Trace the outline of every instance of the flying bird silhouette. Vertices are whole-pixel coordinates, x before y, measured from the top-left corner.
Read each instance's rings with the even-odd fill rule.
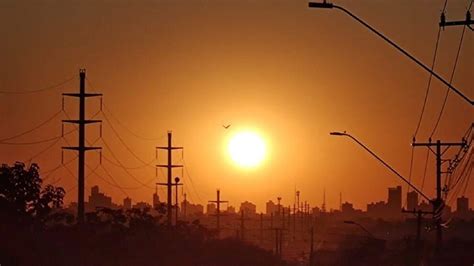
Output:
[[[224,128],[227,129],[232,125],[230,124],[226,125],[223,125]]]

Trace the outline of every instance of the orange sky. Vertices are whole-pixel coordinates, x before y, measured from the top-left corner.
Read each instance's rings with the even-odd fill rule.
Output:
[[[329,137],[328,131],[346,130],[359,138],[403,174],[408,175],[411,150],[410,143],[419,115],[428,77],[427,73],[347,16],[337,11],[307,9],[307,1],[248,0],[244,1],[200,0],[183,1],[179,0],[105,1],[0,1],[0,34],[4,37],[0,43],[0,90],[32,90],[45,87],[77,74],[79,68],[87,68],[88,78],[96,91],[104,92],[104,103],[121,122],[139,134],[151,137],[164,136],[169,128],[174,131],[174,144],[185,147],[184,158],[195,189],[185,174],[185,188],[191,201],[203,203],[214,198],[216,188],[220,188],[224,199],[237,206],[244,200],[253,201],[261,211],[266,201],[281,196],[284,204],[292,204],[295,185],[312,205],[320,205],[325,187],[328,207],[338,208],[339,192],[356,207],[365,209],[366,203],[386,199],[387,187],[402,183],[349,139]],[[336,1],[366,20],[427,64],[431,61],[440,13],[444,1],[363,1]],[[0,95],[0,139],[28,129],[61,109],[61,92],[75,92],[79,87],[76,79],[58,90],[28,95]],[[231,130],[255,129],[269,142],[269,156],[262,166],[251,171],[240,169],[231,163],[224,151],[229,132],[220,127],[224,123],[233,123]],[[473,120],[473,108],[452,93],[435,139],[458,141]],[[92,175],[87,178],[87,195],[91,186],[97,184],[118,203],[127,195],[135,200],[151,201],[152,189],[143,187],[120,169],[103,161],[120,186],[141,188],[122,191]],[[466,32],[454,84],[472,99],[474,95],[474,36],[472,30]],[[436,69],[443,77],[449,78],[462,28],[448,28],[442,32]],[[418,139],[425,141],[434,125],[446,88],[434,81]],[[136,138],[114,122],[114,127],[126,143],[144,162],[153,160],[156,146],[165,145],[166,139],[147,141]],[[143,165],[123,147],[108,125],[104,122],[104,139],[126,166]],[[48,145],[1,147],[0,160],[9,163],[27,158]],[[18,141],[36,140],[60,134],[62,115],[40,130]],[[62,142],[36,160],[45,171],[60,164],[60,147],[68,145]],[[467,1],[448,1],[448,19],[463,19]],[[414,183],[420,185],[426,151],[420,147],[415,154]],[[72,188],[77,180],[61,168],[50,178],[66,188]],[[155,176],[155,169],[147,168],[129,171],[145,183]],[[427,194],[434,195],[434,163],[431,159],[425,189]],[[99,101],[93,98],[88,104],[89,116],[98,111]],[[67,113],[77,116],[74,100],[66,99]],[[88,125],[88,137],[91,142],[97,137],[98,127]],[[93,167],[98,164],[98,154],[89,153],[87,161]],[[76,191],[71,189],[66,201],[76,200]],[[472,184],[466,194],[474,199]],[[77,161],[68,165],[75,174]],[[78,135],[71,135],[68,139],[73,144]],[[66,161],[75,155],[71,152],[66,152]],[[111,153],[105,148],[104,155],[111,159]],[[160,183],[165,176],[160,173]]]

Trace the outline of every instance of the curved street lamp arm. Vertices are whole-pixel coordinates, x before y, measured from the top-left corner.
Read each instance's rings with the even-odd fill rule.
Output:
[[[416,187],[413,185],[405,178],[400,174],[393,168],[379,157],[378,155],[373,152],[362,143],[350,134],[344,133],[344,135],[349,137],[362,147],[380,162],[395,174],[405,182],[411,187],[418,193],[423,197],[430,202],[433,201],[430,199],[422,192]]]
[[[338,9],[342,11],[360,23],[367,28],[390,44],[403,54],[408,57],[416,63],[421,67],[430,73],[447,86],[457,94],[471,105],[474,105],[474,101],[470,99],[439,75],[424,64],[419,60],[406,51],[394,42],[361,19],[343,7],[330,3],[318,3],[310,2],[308,7],[319,8],[333,8]]]

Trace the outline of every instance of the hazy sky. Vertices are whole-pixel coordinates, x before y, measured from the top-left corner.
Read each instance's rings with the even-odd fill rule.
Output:
[[[243,200],[253,201],[263,211],[265,201],[281,196],[285,205],[292,204],[295,185],[310,205],[321,205],[325,187],[328,207],[338,208],[339,192],[356,207],[365,209],[367,202],[386,200],[387,187],[403,183],[348,139],[328,136],[331,130],[347,130],[374,150],[403,174],[408,176],[411,148],[410,144],[419,116],[429,75],[349,17],[336,10],[309,10],[306,1],[248,0],[39,1],[0,1],[0,90],[16,91],[40,89],[72,77],[76,78],[59,89],[42,93],[22,95],[0,94],[0,139],[31,128],[61,109],[61,93],[78,91],[78,70],[85,67],[91,86],[87,90],[102,92],[104,104],[124,125],[140,135],[152,138],[163,136],[160,140],[147,141],[135,137],[113,120],[112,124],[123,140],[142,161],[149,162],[155,158],[155,146],[166,145],[166,130],[173,130],[174,144],[185,147],[184,158],[192,182],[184,175],[185,189],[191,201],[203,203],[215,198],[215,190],[220,187],[222,197],[238,207]],[[431,62],[443,1],[374,1],[336,1],[363,18],[427,64]],[[229,136],[243,129],[256,130],[268,143],[268,157],[263,165],[253,170],[242,170],[230,161],[225,149]],[[103,165],[121,187],[135,188],[121,190],[109,184],[113,182],[100,167],[96,171],[105,181],[90,173],[87,178],[87,196],[91,186],[97,184],[119,204],[127,194],[135,201],[150,201],[155,189],[143,187],[121,169],[103,159]],[[433,138],[458,142],[474,118],[472,107],[451,92],[440,126]],[[474,95],[474,34],[467,29],[454,81],[454,84],[472,99]],[[462,28],[454,27],[442,30],[436,69],[447,80],[451,72]],[[429,97],[426,111],[417,140],[426,141],[435,123],[446,88],[434,79]],[[103,139],[126,167],[143,166],[122,144],[104,120]],[[25,160],[52,143],[30,146],[1,146],[0,161],[11,163]],[[69,190],[66,201],[76,200],[75,178],[62,168],[52,174],[48,180]],[[46,126],[17,141],[32,141],[61,135],[61,114]],[[68,146],[64,140],[36,159],[44,172],[58,166],[61,160],[61,146]],[[447,19],[463,19],[469,1],[448,1]],[[416,148],[413,182],[420,186],[426,149]],[[155,170],[151,166],[128,172],[154,188]],[[434,196],[434,162],[431,156],[424,192]],[[75,118],[77,106],[75,99],[66,99],[66,112]],[[99,110],[99,99],[91,99],[87,105],[89,118]],[[91,124],[86,132],[90,142],[98,137],[99,127]],[[98,153],[88,152],[87,163],[93,168],[99,164]],[[65,139],[75,145],[77,135],[72,133]],[[65,162],[75,157],[74,152],[66,151]],[[75,175],[77,160],[67,165]],[[103,155],[113,160],[112,154],[104,147]],[[228,131],[220,126],[225,123],[233,123]],[[466,194],[474,199],[472,184]],[[165,177],[160,171],[158,181],[163,182]],[[181,162],[180,154],[175,157],[176,164]],[[160,164],[166,155],[159,153]],[[159,197],[166,198],[162,189]]]

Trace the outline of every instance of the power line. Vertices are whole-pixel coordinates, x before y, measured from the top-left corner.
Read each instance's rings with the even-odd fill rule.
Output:
[[[102,139],[102,141],[106,148],[108,149],[112,156],[120,166],[121,169],[131,177],[138,183],[145,187],[150,189],[154,189],[154,188],[149,186],[148,184],[144,183],[137,178],[126,169],[114,153],[110,147],[104,139]]]
[[[55,89],[67,83],[75,78],[74,76],[60,82],[43,88],[35,90],[25,91],[10,91],[0,90],[0,93],[3,94],[17,94],[15,95],[24,94],[29,94],[42,92]]]
[[[157,141],[163,139],[165,136],[166,135],[162,135],[158,137],[145,137],[138,134],[133,131],[122,123],[110,110],[105,104],[103,104],[104,108],[104,110],[108,112],[110,116],[111,120],[112,119],[119,125],[123,128],[129,133],[137,138],[148,141]]]
[[[13,136],[8,137],[1,139],[0,138],[0,142],[2,142],[16,138],[17,138],[32,132],[40,128],[46,124],[51,121],[56,117],[63,111],[61,110],[55,113],[50,117],[36,126],[32,128],[21,133],[17,134]]]
[[[63,135],[59,136],[57,136],[50,138],[35,141],[27,142],[1,142],[0,140],[0,145],[32,145],[44,143],[50,142],[56,140],[63,138]],[[74,129],[70,131],[69,131],[63,134],[66,135],[70,134],[75,131],[77,131]]]
[[[189,175],[188,167],[186,162],[183,157],[183,162],[185,167],[184,168],[186,175],[190,181],[192,187],[194,192],[198,198],[198,200],[202,202],[202,199],[197,191],[197,189],[196,189],[192,178],[191,177],[190,173]]]
[[[133,151],[125,142],[120,136],[113,126],[105,113],[103,113],[104,118],[105,120],[112,130],[113,133],[127,150],[130,154],[138,160],[145,165],[148,165],[156,159],[152,159],[154,160],[150,162],[146,162],[143,160],[138,156]]]
[[[455,59],[453,68],[449,82],[449,84],[452,84],[456,70],[460,53],[462,47],[466,26],[463,26],[463,27],[459,43],[458,48]],[[448,98],[450,90],[449,86],[446,91],[442,106],[439,113],[437,120],[433,129],[430,135],[430,139],[433,136],[436,131],[438,127],[444,112]],[[471,3],[472,5],[472,0]]]

